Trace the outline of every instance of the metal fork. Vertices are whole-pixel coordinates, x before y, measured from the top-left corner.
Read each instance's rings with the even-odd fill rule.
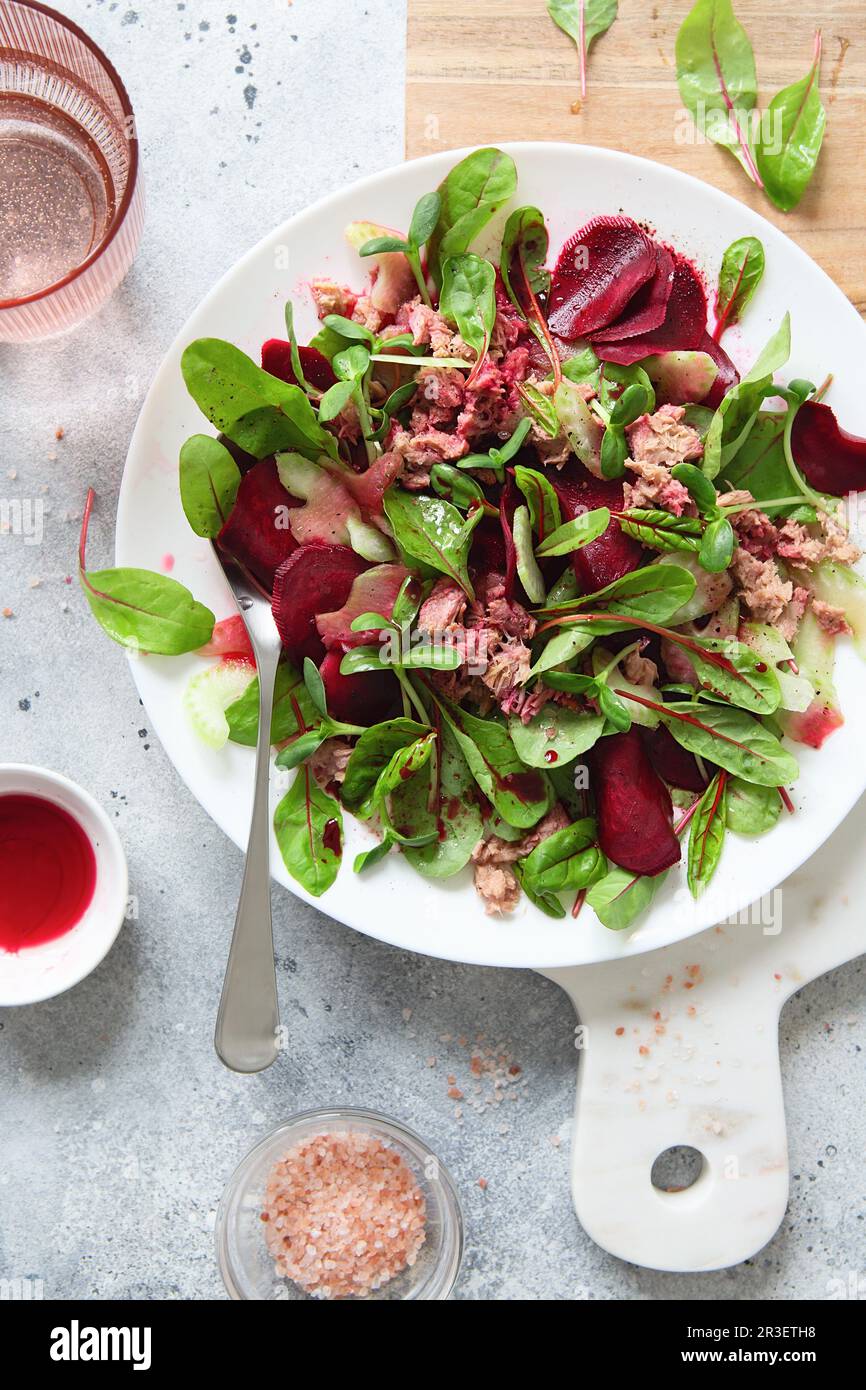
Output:
[[[221,1062],[238,1073],[253,1073],[267,1068],[277,1058],[279,1019],[271,912],[269,855],[270,841],[269,788],[270,738],[275,680],[281,645],[272,614],[270,599],[242,567],[232,562],[214,546],[214,552],[232,589],[254,650],[259,680],[259,714],[253,808],[241,891],[216,1023],[214,1045]]]

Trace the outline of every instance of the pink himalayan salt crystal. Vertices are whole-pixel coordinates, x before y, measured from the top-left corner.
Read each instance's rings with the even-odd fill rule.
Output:
[[[402,1156],[373,1135],[352,1131],[320,1134],[298,1142],[275,1164],[268,1179],[262,1216],[266,1240],[278,1273],[294,1281],[315,1298],[330,1299],[364,1296],[382,1287],[407,1267],[413,1266],[425,1238],[426,1206],[422,1192]]]

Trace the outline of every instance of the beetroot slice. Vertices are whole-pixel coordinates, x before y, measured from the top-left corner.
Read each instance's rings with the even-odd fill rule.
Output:
[[[342,651],[333,650],[328,652],[319,668],[325,690],[328,712],[337,721],[367,726],[381,722],[394,713],[398,705],[399,687],[394,674],[388,670],[342,675],[339,668],[344,655]]]
[[[625,535],[616,521],[612,521],[606,531],[596,540],[572,553],[572,563],[582,592],[589,593],[601,588],[637,568],[643,555],[643,549],[639,542]],[[555,488],[565,520],[570,520],[586,511],[605,506],[612,511],[621,510],[623,505],[623,485],[621,481],[597,478],[573,459],[550,480]]]
[[[718,372],[710,390],[701,404],[713,410],[717,409],[723,397],[740,379],[740,374],[726,352],[706,331],[697,349],[708,354],[717,366]]]
[[[641,734],[646,752],[655,771],[667,784],[679,789],[701,794],[706,788],[707,783],[693,754],[684,749],[674,738],[667,727],[661,724],[655,729],[641,728]]]
[[[635,874],[655,876],[679,861],[681,853],[680,843],[672,827],[672,803],[669,791],[654,770],[635,725],[628,732],[601,738],[592,750],[593,788],[596,803],[599,843],[602,850],[613,863]]]
[[[473,573],[480,574],[491,572],[502,574],[506,571],[507,561],[505,539],[499,521],[486,515],[473,532],[470,553],[470,563]]]
[[[658,328],[664,321],[673,286],[674,268],[674,258],[664,247],[656,246],[657,263],[654,275],[634,296],[622,317],[592,338],[594,342],[619,342],[624,339],[643,335]]]
[[[272,607],[275,621],[284,649],[291,660],[299,667],[307,656],[318,663],[326,650],[316,627],[317,616],[320,611],[341,607],[348,597],[355,578],[367,568],[367,562],[346,546],[312,543],[299,548],[280,567],[274,579]]]
[[[291,345],[287,340],[271,339],[262,344],[261,363],[263,370],[289,384],[298,384],[291,361]],[[302,369],[307,382],[318,390],[325,391],[336,382],[336,377],[327,358],[315,348],[308,346],[300,346],[298,350]]]
[[[831,406],[818,402],[808,400],[799,409],[794,420],[791,442],[792,454],[798,467],[812,487],[821,492],[837,496],[866,489],[866,439],[852,435],[840,427]]]
[[[648,333],[626,339],[621,342],[598,342],[596,349],[599,358],[623,365],[631,365],[646,356],[670,350],[694,350],[700,347],[706,334],[707,304],[703,286],[691,264],[684,260],[678,260],[674,268],[673,279],[664,319],[660,326]]]
[[[622,315],[636,291],[652,277],[657,267],[656,245],[631,218],[602,216],[592,220],[570,238],[563,247],[553,274],[548,301],[548,319],[551,331],[567,340],[573,340],[606,326]]]
[[[285,509],[301,506],[300,502],[289,494],[280,482],[274,458],[267,458],[258,462],[242,476],[234,506],[217,539],[220,548],[239,562],[269,591],[272,587],[276,570],[297,548],[297,542],[286,522]]]

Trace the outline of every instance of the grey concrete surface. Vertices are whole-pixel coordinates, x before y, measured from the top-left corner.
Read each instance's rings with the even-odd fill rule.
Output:
[[[298,1108],[338,1102],[382,1108],[415,1126],[453,1167],[466,1209],[467,1250],[458,1299],[822,1299],[864,1264],[864,970],[854,963],[802,991],[783,1016],[783,1058],[794,1179],[789,1214],[772,1244],[743,1267],[699,1277],[660,1275],[626,1265],[596,1249],[575,1222],[568,1187],[568,1141],[575,1077],[571,1006],[555,986],[535,974],[482,970],[413,957],[353,934],[279,889],[274,896],[281,1006],[294,1042],[287,1056],[259,1079],[228,1075],[212,1053],[212,1031],[242,860],[195,802],[151,735],[122,654],[101,635],[69,577],[86,486],[95,484],[100,500],[92,531],[93,564],[111,562],[114,510],[127,444],[141,400],[168,344],[205,291],[265,230],[312,199],[401,158],[404,5],[394,0],[62,0],[62,8],[102,44],[126,79],[138,117],[148,189],[148,225],[135,269],[109,306],[82,330],[51,344],[0,349],[0,495],[44,498],[47,514],[42,547],[0,536],[0,627],[0,759],[40,762],[77,778],[111,810],[126,847],[139,911],[103,965],[74,992],[36,1007],[0,1011],[0,1277],[42,1279],[46,1297],[209,1299],[224,1297],[211,1246],[215,1206],[233,1166],[257,1136]],[[503,1045],[520,1069],[519,1101],[455,1116],[446,1076],[466,1082],[466,1051],[459,1038]]]

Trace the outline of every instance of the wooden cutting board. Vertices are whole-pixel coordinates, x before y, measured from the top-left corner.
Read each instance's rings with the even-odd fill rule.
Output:
[[[862,170],[866,139],[866,3],[862,0],[826,0],[806,8],[779,0],[736,0],[736,14],[749,33],[756,55],[763,109],[776,91],[803,76],[810,66],[815,25],[820,23],[825,41],[820,89],[827,112],[827,130],[815,177],[797,209],[788,215],[776,211],[728,153],[711,144],[694,143],[695,129],[682,107],[675,78],[674,39],[691,0],[620,0],[618,21],[591,47],[586,101],[579,102],[577,50],[548,17],[545,0],[409,0],[406,143],[408,158],[444,149],[512,140],[570,141],[620,149],[675,166],[720,188],[757,210],[791,235],[832,277],[861,312],[866,312],[866,182]]]

